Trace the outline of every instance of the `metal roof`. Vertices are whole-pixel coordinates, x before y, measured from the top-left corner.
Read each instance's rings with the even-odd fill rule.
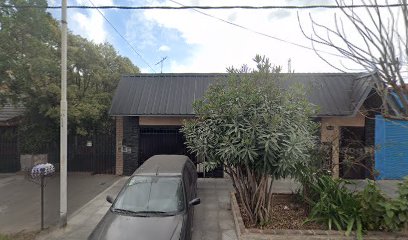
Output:
[[[192,116],[194,113],[192,105],[195,100],[202,98],[211,83],[218,79],[228,76],[227,74],[180,73],[175,74],[141,74],[122,77],[115,93],[110,111],[110,114],[114,116]],[[369,82],[369,76],[356,73],[281,73],[287,79],[286,83],[288,86],[297,83],[301,83],[305,88],[309,100],[314,104],[318,106],[318,116],[354,116],[372,88]]]
[[[0,122],[5,122],[10,121],[17,117],[21,116],[24,112],[25,108],[21,106],[17,106],[10,104],[5,104],[2,108],[0,105]]]
[[[185,164],[189,159],[186,155],[155,155],[146,160],[133,174],[134,175],[181,175]]]

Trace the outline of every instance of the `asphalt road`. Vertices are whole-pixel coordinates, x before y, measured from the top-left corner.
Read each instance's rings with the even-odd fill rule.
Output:
[[[24,231],[32,231],[40,229],[40,185],[34,183],[28,180],[22,175],[9,175],[0,177],[0,233],[14,233]],[[89,173],[68,173],[68,216],[77,210],[96,196],[112,184],[118,177],[114,175],[92,175]],[[44,225],[47,227],[57,224],[59,219],[59,175],[54,176],[46,179],[46,185],[44,195]]]

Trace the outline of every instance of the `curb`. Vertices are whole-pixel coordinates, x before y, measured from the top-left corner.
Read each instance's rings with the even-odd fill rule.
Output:
[[[350,240],[355,239],[355,232],[351,233],[349,237],[345,236],[345,231],[313,230],[314,229],[306,230],[275,229],[264,229],[266,230],[251,228],[246,228],[243,221],[239,208],[237,200],[233,191],[230,195],[231,199],[231,212],[232,210],[235,225],[238,239],[241,240],[261,240],[284,239],[290,239],[294,237],[297,239],[306,239],[311,240],[324,239],[341,240],[339,239]],[[364,239],[374,240],[397,239],[408,239],[408,234],[401,232],[393,232],[395,233],[384,232],[368,231],[366,235],[363,235]]]
[[[92,199],[89,201],[84,205],[78,209],[68,216],[67,222],[77,215],[84,209],[90,205],[91,205],[94,200],[95,202],[95,200],[103,195],[104,195],[120,182],[123,179],[128,177],[121,177],[113,183],[107,188]]]

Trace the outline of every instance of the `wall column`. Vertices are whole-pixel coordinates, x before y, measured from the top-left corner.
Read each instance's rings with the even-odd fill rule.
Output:
[[[116,175],[123,175],[123,155],[122,151],[123,131],[123,117],[121,117],[117,116],[116,118],[115,116],[116,128],[116,144],[115,157],[116,161],[115,172]]]
[[[136,170],[139,165],[139,144],[140,136],[139,117],[125,117],[123,120],[123,141],[122,143],[124,151],[123,154],[123,175],[131,175]]]
[[[321,131],[321,142],[324,143],[330,143],[331,145],[331,163],[333,167],[332,177],[338,178],[340,173],[339,168],[339,162],[340,140],[340,126],[334,125],[329,122],[323,121],[322,120]]]
[[[332,148],[332,159],[333,171],[332,176],[335,178],[339,178],[340,172],[339,168],[339,164],[340,154],[339,155],[340,147],[340,127],[338,126],[333,126],[334,129],[331,131],[333,131]]]

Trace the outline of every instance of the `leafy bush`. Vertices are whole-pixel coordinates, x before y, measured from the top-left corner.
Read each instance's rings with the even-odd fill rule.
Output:
[[[358,194],[358,196],[360,203],[360,211],[365,229],[370,230],[397,231],[401,230],[408,222],[408,177],[403,182],[399,184],[399,188],[398,190],[399,196],[394,199],[389,199],[383,196],[383,195],[373,181],[369,181],[368,184],[363,191]]]
[[[398,231],[407,226],[408,220],[408,177],[400,184],[398,190],[399,196],[394,199],[390,199],[384,196],[373,180],[368,180],[367,186],[359,193],[352,192],[345,187],[347,181],[340,179],[334,179],[330,176],[326,175],[314,175],[309,179],[308,194],[309,197],[305,197],[306,202],[311,205],[312,209],[309,216],[309,221],[313,221],[325,223],[331,231],[334,225],[337,230],[346,230],[346,235],[349,235],[352,230],[356,230],[358,239],[362,239],[363,230]]]
[[[257,55],[254,59],[258,68],[252,70],[245,66],[239,69],[231,68],[227,78],[223,78],[211,85],[202,99],[194,102],[194,111],[198,117],[185,122],[182,131],[186,139],[186,144],[191,152],[206,160],[207,166],[224,165],[227,173],[231,176],[232,182],[243,211],[246,215],[250,224],[261,226],[266,225],[271,220],[272,192],[272,181],[276,179],[294,175],[299,166],[307,166],[310,159],[310,150],[315,144],[317,125],[312,119],[315,108],[307,99],[303,87],[297,86],[284,87],[291,75],[280,74],[280,68],[272,66],[267,58]]]
[[[337,230],[346,230],[346,236],[353,230],[357,230],[357,234],[360,240],[362,236],[362,222],[360,214],[359,202],[354,193],[350,191],[345,187],[346,181],[341,179],[334,179],[330,176],[326,175],[322,175],[316,179],[316,182],[311,186],[311,190],[318,199],[310,202],[313,206],[308,220],[320,222],[327,224],[329,230],[333,230],[333,224]]]
[[[359,195],[360,209],[361,216],[365,229],[370,230],[385,230],[384,221],[385,209],[383,205],[386,201],[386,199],[374,182],[369,180],[367,185],[364,189]]]

